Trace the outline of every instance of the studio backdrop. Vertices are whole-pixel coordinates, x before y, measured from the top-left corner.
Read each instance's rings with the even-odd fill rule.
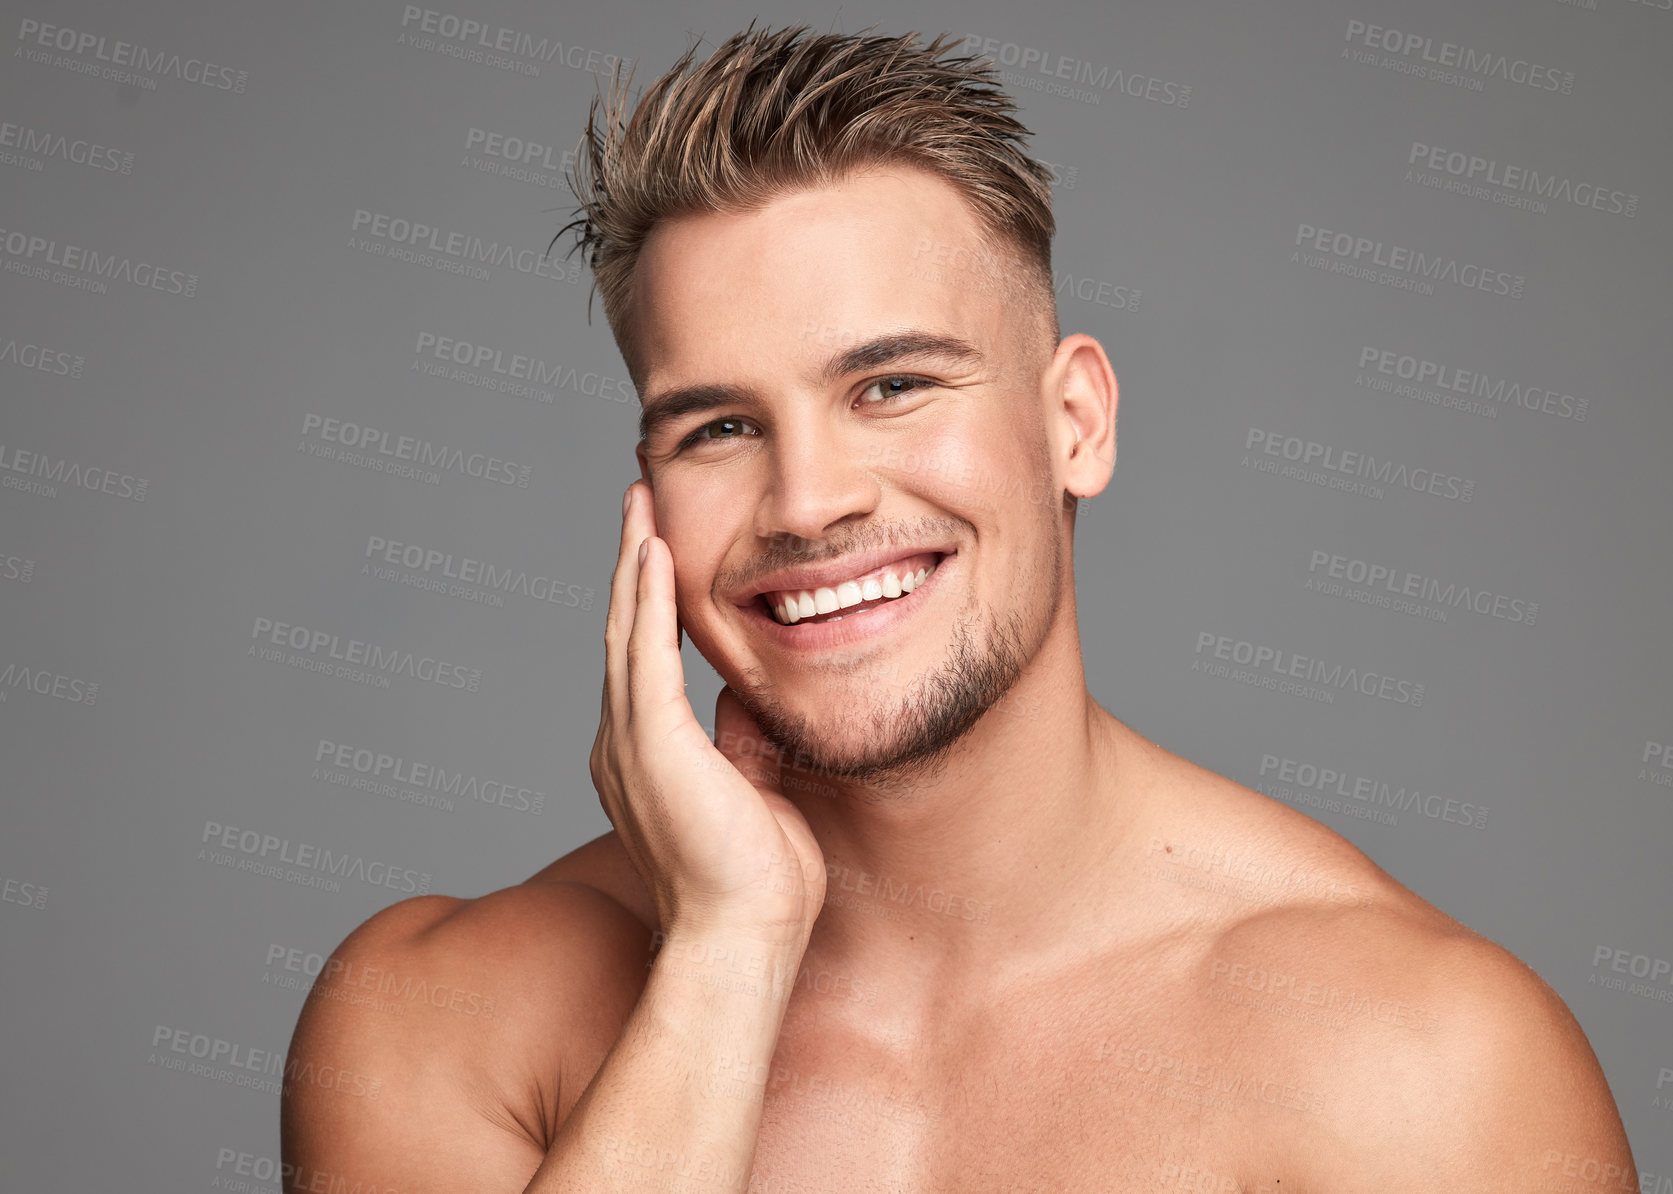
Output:
[[[423,892],[472,897],[513,884],[608,828],[587,770],[603,679],[603,628],[640,408],[582,260],[550,242],[575,205],[565,179],[592,100],[621,61],[643,88],[696,40],[709,49],[753,20],[839,31],[950,33],[996,66],[1053,178],[1056,289],[1062,328],[1100,339],[1122,384],[1114,481],[1077,512],[1077,588],[1089,689],[1114,715],[1167,748],[1320,820],[1426,899],[1530,963],[1577,1014],[1605,1069],[1650,1192],[1673,1192],[1673,404],[1672,0],[1374,0],[740,4],[478,0],[317,4],[5,0],[0,79],[0,1003],[6,1067],[0,1121],[7,1190],[274,1191],[284,1054],[305,994],[335,944],[380,907]],[[721,680],[686,642],[688,694],[707,725]]]

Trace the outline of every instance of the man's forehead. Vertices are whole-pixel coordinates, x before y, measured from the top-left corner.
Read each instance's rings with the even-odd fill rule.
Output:
[[[769,362],[775,370],[789,366],[812,379],[835,353],[905,329],[921,329],[978,342],[991,341],[998,326],[1004,293],[991,274],[1016,267],[985,248],[979,226],[967,212],[953,222],[938,198],[917,202],[941,186],[960,207],[964,200],[937,178],[923,184],[914,170],[905,176],[917,199],[889,194],[892,178],[879,171],[822,192],[792,195],[757,213],[686,216],[648,242],[635,281],[645,392],[718,368]]]

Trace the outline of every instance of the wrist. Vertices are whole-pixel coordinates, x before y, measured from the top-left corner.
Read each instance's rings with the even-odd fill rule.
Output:
[[[760,956],[767,959],[799,962],[811,936],[812,924],[791,919],[777,920],[766,917],[739,915],[703,915],[689,913],[668,918],[664,928],[653,934],[652,949],[675,947],[693,961],[706,953],[720,958],[733,955]]]
[[[793,988],[807,943],[806,933],[786,937],[761,930],[757,925],[746,929],[736,925],[685,921],[653,935],[647,966],[664,977],[698,984],[718,996],[729,993],[787,1001]]]

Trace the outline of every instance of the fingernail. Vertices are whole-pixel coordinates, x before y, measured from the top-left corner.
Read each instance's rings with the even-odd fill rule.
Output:
[[[648,550],[648,538],[640,543],[638,554],[638,563],[642,566],[645,561]]]
[[[630,484],[624,495],[623,508],[624,517],[629,512],[633,499],[634,485]]]

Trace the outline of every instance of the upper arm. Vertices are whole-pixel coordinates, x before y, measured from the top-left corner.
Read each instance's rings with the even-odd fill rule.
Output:
[[[518,1194],[543,1161],[548,1133],[590,1080],[637,998],[648,933],[612,900],[589,888],[559,883],[541,889],[511,888],[470,902],[430,896],[402,901],[368,919],[334,951],[305,1002],[287,1056],[281,1105],[282,1156],[287,1194],[359,1187],[410,1194]]]
[[[1497,945],[1480,939],[1448,944],[1436,973],[1436,1050],[1428,1066],[1415,1067],[1399,1079],[1412,1125],[1409,1175],[1440,1188],[1498,1191],[1546,1190],[1553,1194],[1637,1194],[1637,1173],[1621,1119],[1604,1074],[1582,1028],[1558,995],[1530,968]]]

